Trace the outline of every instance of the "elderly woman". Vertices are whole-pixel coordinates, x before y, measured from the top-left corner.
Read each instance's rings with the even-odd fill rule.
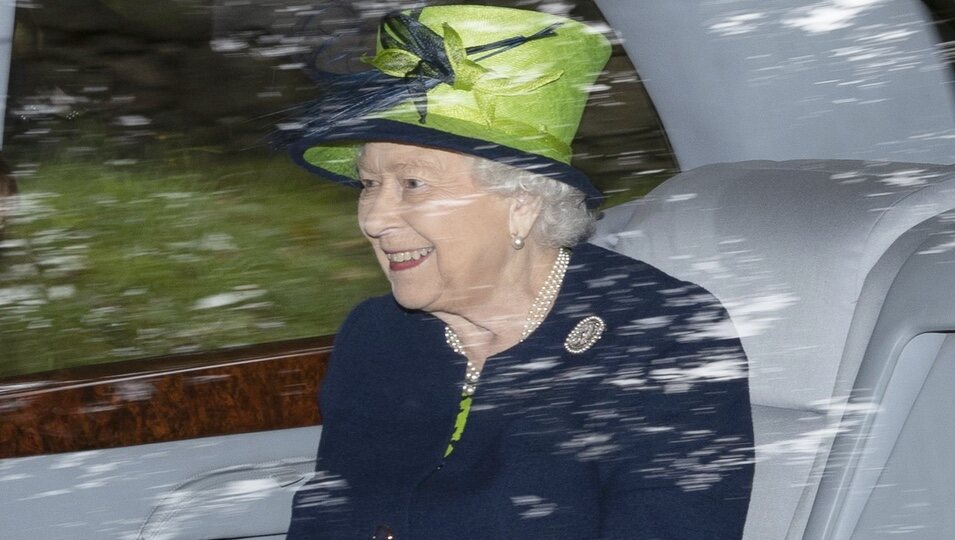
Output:
[[[722,307],[704,290],[666,275],[651,266],[581,242],[591,231],[600,194],[570,162],[570,147],[591,85],[610,53],[603,36],[580,23],[541,13],[491,7],[443,6],[386,16],[379,34],[379,50],[368,72],[322,78],[322,97],[285,126],[295,160],[324,177],[361,188],[357,219],[391,285],[392,294],[362,302],[341,327],[320,397],[324,421],[315,477],[296,494],[289,538],[353,539],[538,538],[715,539],[741,537],[752,474],[752,434],[744,354]]]

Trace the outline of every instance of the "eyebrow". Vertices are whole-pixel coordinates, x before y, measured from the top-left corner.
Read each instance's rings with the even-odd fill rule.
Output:
[[[439,162],[435,160],[416,158],[389,164],[390,169],[399,173],[404,173],[410,170],[414,171],[421,170],[437,174],[443,172]],[[368,172],[376,172],[370,167],[364,166],[360,160],[356,164],[359,171],[364,170]]]

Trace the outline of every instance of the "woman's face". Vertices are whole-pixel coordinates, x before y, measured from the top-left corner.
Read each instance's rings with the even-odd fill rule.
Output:
[[[364,186],[360,197],[358,215],[360,228],[373,246],[376,256],[391,284],[394,296],[403,307],[434,312],[460,313],[493,294],[501,287],[510,243],[509,224],[510,200],[487,192],[475,185],[472,171],[474,158],[453,152],[395,143],[367,143],[358,165],[360,178]]]

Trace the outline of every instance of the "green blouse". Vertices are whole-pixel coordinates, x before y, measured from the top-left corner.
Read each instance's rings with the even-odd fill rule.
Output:
[[[453,452],[454,444],[460,440],[466,424],[472,401],[472,397],[463,393],[459,405],[459,412],[456,418],[454,431],[444,455],[445,459]]]

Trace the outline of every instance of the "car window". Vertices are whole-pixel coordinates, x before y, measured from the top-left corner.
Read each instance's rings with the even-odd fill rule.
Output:
[[[308,175],[269,147],[268,137],[288,107],[312,98],[317,91],[306,73],[309,66],[347,72],[367,67],[355,60],[373,49],[375,25],[384,11],[409,5],[405,2],[212,2],[86,0],[76,3],[20,3],[16,9],[3,153],[20,192],[12,198],[13,182],[5,184],[0,211],[3,220],[0,257],[0,377],[83,365],[333,334],[348,310],[361,299],[388,290],[355,224],[355,193]],[[618,43],[608,69],[598,82],[575,145],[577,163],[608,193],[611,204],[641,195],[675,171],[676,165],[647,94]],[[483,2],[559,12],[610,30],[591,1]]]

